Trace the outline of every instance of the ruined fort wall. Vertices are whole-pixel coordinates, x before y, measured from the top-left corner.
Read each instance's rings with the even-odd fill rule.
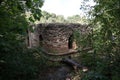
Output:
[[[69,41],[71,34],[72,36],[73,32],[77,30],[78,31],[83,34],[85,34],[89,31],[87,31],[87,27],[86,25],[74,24],[68,24],[54,23],[50,23],[48,24],[38,24],[34,30],[35,31],[31,34],[33,35],[32,38],[32,42],[31,40],[32,44],[30,45],[35,46],[40,46],[44,49],[49,52],[56,53],[60,53],[67,52],[71,49],[75,49],[76,47],[77,49],[76,44],[75,42],[70,43],[70,39]],[[70,49],[70,46],[68,45],[72,44],[72,46]]]

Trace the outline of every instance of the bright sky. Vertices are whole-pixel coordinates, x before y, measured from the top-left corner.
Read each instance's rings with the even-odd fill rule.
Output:
[[[81,15],[83,14],[81,10],[80,11],[80,6],[82,3],[81,4],[82,0],[45,0],[44,4],[42,8],[42,10],[44,10],[48,12],[57,14],[58,15],[64,15],[64,17],[66,17],[78,14]]]

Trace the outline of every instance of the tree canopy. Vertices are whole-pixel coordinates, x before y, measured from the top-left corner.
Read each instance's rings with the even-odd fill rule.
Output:
[[[84,24],[88,24],[88,21],[86,17],[85,16],[83,17],[79,16],[81,15],[76,15],[70,16],[66,18],[62,15],[57,15],[53,13],[50,13],[46,11],[42,11],[41,15],[42,13],[42,16],[40,20],[36,21],[36,23],[77,23]]]
[[[91,11],[90,9],[87,15],[91,19],[91,23],[92,25],[93,31],[90,38],[92,39],[92,45],[94,50],[92,59],[90,60],[94,62],[92,65],[94,66],[93,72],[94,70],[94,76],[95,74],[95,73],[99,73],[104,76],[104,79],[103,78],[99,80],[118,80],[119,80],[120,68],[119,70],[120,64],[119,65],[120,57],[120,39],[120,14],[119,16],[120,10],[120,1],[118,0],[95,0],[93,1],[97,4],[95,6],[89,7],[93,9]],[[89,77],[86,76],[87,79],[90,79],[90,75]],[[91,0],[84,0],[86,2]],[[95,80],[98,78],[93,79],[91,80]],[[93,76],[93,73],[92,74]]]
[[[41,13],[40,7],[43,5],[43,0],[0,0],[0,79],[3,80],[23,80],[29,79],[34,77],[36,72],[35,72],[37,68],[35,65],[36,65],[36,61],[34,60],[33,55],[29,52],[28,52],[26,47],[25,46],[25,41],[26,37],[27,29],[28,28],[30,24],[29,22],[30,21],[32,21],[40,19]],[[26,19],[26,12],[30,12],[31,13],[28,22],[28,19]],[[29,73],[29,77],[27,76]],[[28,53],[30,54],[25,54]]]

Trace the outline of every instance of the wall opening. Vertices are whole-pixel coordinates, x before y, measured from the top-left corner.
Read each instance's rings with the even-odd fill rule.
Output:
[[[29,33],[27,29],[27,41],[26,39],[27,43],[27,47],[31,46],[30,45],[29,40]]]
[[[70,36],[68,40],[68,49],[73,49],[73,43],[74,39],[73,34],[71,35]]]
[[[43,39],[42,35],[39,35],[39,43],[41,47],[43,43]]]

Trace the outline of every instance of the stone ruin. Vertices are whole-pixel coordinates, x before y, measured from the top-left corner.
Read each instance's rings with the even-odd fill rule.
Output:
[[[87,33],[91,30],[89,30],[87,25],[75,24],[71,23],[67,24],[59,23],[39,23],[41,24],[36,24],[38,25],[34,26],[34,30],[35,31],[31,32],[29,30],[28,35],[29,33],[28,40],[27,42],[29,47],[40,47],[44,49],[46,51],[52,53],[63,53],[68,52],[68,51],[77,49],[77,45],[74,39],[73,41],[72,39],[74,31],[78,31],[82,34],[89,34]]]

